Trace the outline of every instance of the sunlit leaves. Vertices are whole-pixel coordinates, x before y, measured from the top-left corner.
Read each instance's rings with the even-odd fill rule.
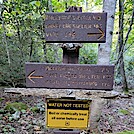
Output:
[[[40,7],[41,4],[40,1],[33,1],[29,3],[33,6],[34,6],[34,5],[38,7]]]
[[[3,0],[0,0],[0,4],[4,3],[3,2]]]
[[[35,4],[37,7],[40,7],[40,3],[41,5],[40,1],[36,1]]]

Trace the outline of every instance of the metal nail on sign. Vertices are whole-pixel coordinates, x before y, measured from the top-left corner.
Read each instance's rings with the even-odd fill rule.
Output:
[[[55,88],[62,89],[62,88],[81,89],[95,89],[108,90],[112,90],[113,88],[114,68],[114,66],[112,65],[89,65],[69,64],[54,64],[36,63],[26,63],[26,86],[29,87],[38,87]]]
[[[45,23],[44,28],[45,26],[45,38],[46,42],[54,43],[58,42],[60,43],[65,42],[74,42],[78,43],[89,42],[89,43],[96,42],[105,42],[106,40],[106,29],[107,13],[91,13],[73,12],[69,12],[65,13],[46,13]]]

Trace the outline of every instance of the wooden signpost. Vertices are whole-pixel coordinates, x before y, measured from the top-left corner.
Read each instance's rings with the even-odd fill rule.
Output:
[[[105,90],[112,90],[113,86],[114,70],[114,66],[110,65],[90,65],[70,64],[54,64],[36,63],[26,63],[26,83],[27,87],[38,87],[55,88],[66,89],[64,88],[79,89],[91,89],[98,90],[96,89]]]
[[[107,13],[90,13],[74,12],[71,12],[67,13],[46,13],[45,24],[45,38],[46,42],[56,43],[57,42],[61,43],[66,42],[72,42],[70,43],[76,42],[80,43],[89,42],[105,42],[106,40],[106,27]]]
[[[59,89],[77,89],[104,90],[108,90],[108,91],[113,89],[114,69],[114,65],[79,65],[78,62],[79,51],[79,47],[73,50],[69,50],[63,47],[63,63],[72,63],[70,64],[57,64],[35,63],[26,63],[26,87],[41,87]],[[68,11],[64,13],[46,13],[45,24],[44,22],[45,37],[46,43],[102,43],[106,41],[106,31],[107,13],[82,13],[82,8],[70,7]],[[71,131],[58,131],[54,131],[54,134],[80,134],[80,131],[72,131],[74,128],[80,129],[84,129],[88,127],[88,122],[90,110],[90,102],[92,101],[86,100],[80,100],[58,99],[47,99],[47,126],[51,128],[71,129]]]

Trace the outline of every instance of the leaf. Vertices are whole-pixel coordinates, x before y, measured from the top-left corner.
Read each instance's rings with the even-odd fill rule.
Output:
[[[3,101],[4,99],[5,98],[0,98],[0,101]]]
[[[31,5],[33,5],[37,2],[35,1],[30,2]]]
[[[36,1],[35,4],[37,7],[40,7],[41,4],[40,1]]]
[[[33,1],[29,3],[32,5],[37,5],[35,6],[40,7],[41,4],[40,1]]]
[[[31,110],[33,112],[39,112],[41,110],[37,107],[32,107]]]
[[[120,109],[119,112],[125,115],[131,114],[130,113],[128,110],[124,109]]]
[[[13,33],[10,32],[5,35],[9,37],[13,36]]]
[[[16,16],[16,11],[12,11],[11,13],[15,16]]]
[[[15,128],[13,127],[12,126],[9,130],[12,132],[15,132]]]
[[[18,120],[20,117],[21,112],[20,111],[16,111],[13,115],[12,113],[12,116],[14,120]]]
[[[3,109],[0,109],[0,114],[5,114],[7,112]]]
[[[40,14],[36,13],[34,13],[32,17],[34,18],[32,19],[38,19],[42,16]]]

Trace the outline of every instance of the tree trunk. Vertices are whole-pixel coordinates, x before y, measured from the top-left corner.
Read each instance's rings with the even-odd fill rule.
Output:
[[[114,25],[114,15],[115,17],[116,2],[118,1],[114,0],[103,0],[103,11],[106,12],[107,12],[107,22],[106,39],[106,43],[100,44],[99,43],[98,52],[98,64],[101,64],[106,65],[110,64],[110,56],[112,41],[112,36]],[[96,134],[99,134],[100,132],[98,126],[99,119],[101,115],[101,111],[103,106],[103,101],[99,99],[100,100],[93,100],[92,107],[93,105],[92,111],[91,109],[90,123],[91,121],[90,126],[90,131]]]
[[[53,12],[52,5],[52,0],[49,0],[48,3],[49,12]]]
[[[88,0],[86,0],[86,10],[87,12],[89,7],[88,6]]]
[[[106,43],[103,43],[99,44],[98,51],[98,64],[110,64],[110,57],[111,49],[112,41],[112,37],[114,25],[114,20],[116,5],[117,0],[103,0],[103,11],[106,12],[107,12],[107,23],[106,38]]]
[[[124,0],[119,0],[119,14],[120,12],[119,17],[119,41],[118,39],[119,47],[119,53],[118,51],[119,57],[118,55],[119,61],[119,72],[117,72],[121,75],[122,81],[123,90],[126,90],[127,88],[127,82],[125,73],[124,62],[124,57],[123,53],[124,49],[124,45],[125,45],[123,40],[124,36],[124,32],[123,34],[124,28]]]

